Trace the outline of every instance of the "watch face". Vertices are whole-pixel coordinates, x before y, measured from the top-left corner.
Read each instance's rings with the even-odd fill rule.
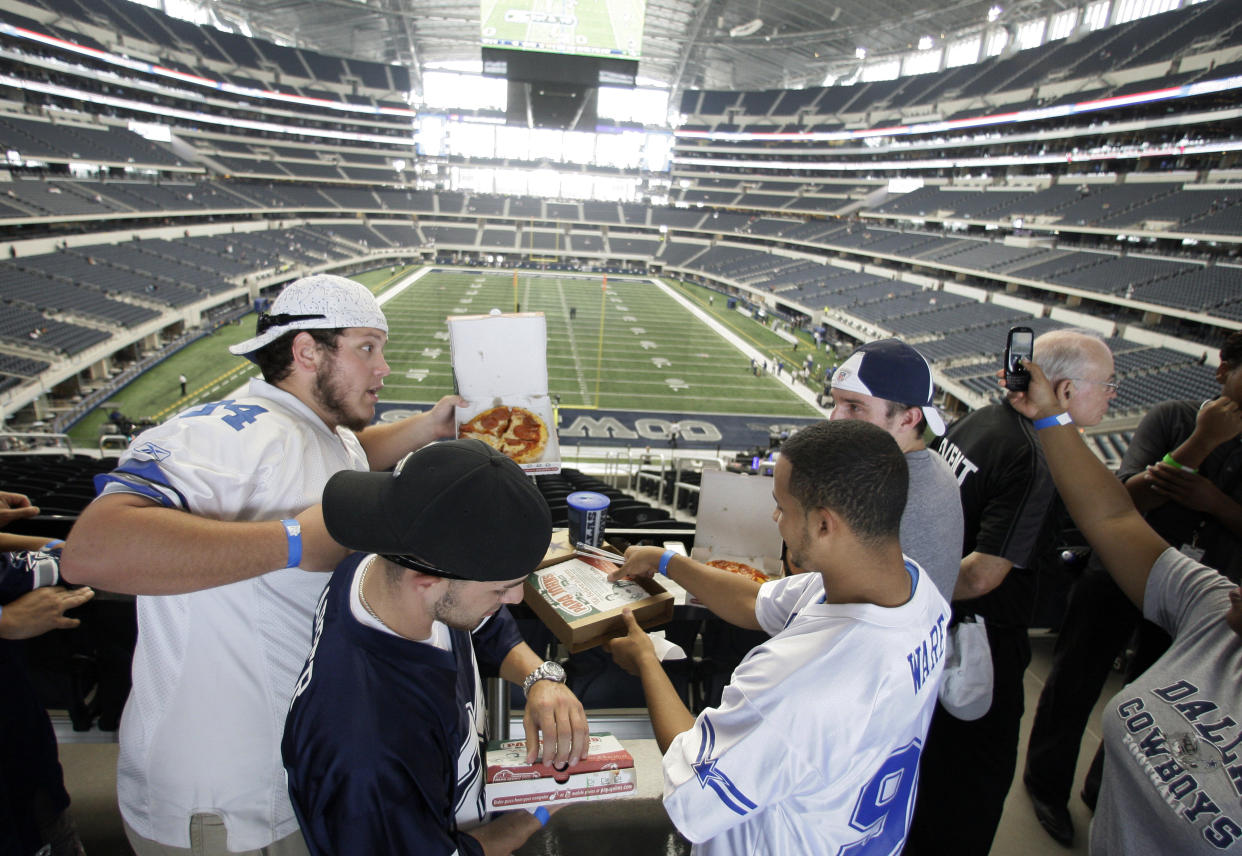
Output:
[[[564,669],[560,664],[553,661],[546,661],[542,667],[545,677],[557,681],[564,682],[566,677],[566,673]]]

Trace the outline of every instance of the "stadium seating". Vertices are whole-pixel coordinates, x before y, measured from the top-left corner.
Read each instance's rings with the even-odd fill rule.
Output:
[[[15,167],[0,200],[0,219],[16,229],[32,223],[116,221],[121,229],[219,221],[229,233],[99,243],[13,259],[0,266],[0,299],[60,325],[78,318],[96,336],[226,298],[243,279],[425,251],[513,255],[532,253],[572,265],[644,262],[779,298],[782,306],[811,315],[830,309],[849,321],[911,337],[942,363],[952,363],[1017,316],[985,295],[1007,290],[1056,306],[1069,294],[1085,297],[1084,312],[1135,320],[1190,340],[1213,337],[1186,324],[1242,321],[1242,297],[1229,256],[1205,245],[1242,236],[1242,198],[1230,181],[1187,170],[1161,181],[1174,163],[1111,173],[1049,169],[1048,174],[928,175],[929,185],[905,194],[885,190],[891,165],[952,152],[1032,152],[1045,143],[1007,143],[1008,128],[967,131],[830,148],[829,159],[876,168],[838,173],[791,169],[706,169],[684,162],[673,167],[670,203],[558,200],[407,186],[391,163],[415,158],[400,120],[376,119],[363,126],[327,108],[344,100],[380,104],[409,80],[398,67],[347,60],[198,27],[121,1],[54,0],[56,35],[90,46],[103,25],[136,42],[194,52],[198,64],[171,55],[167,66],[240,86],[322,99],[305,107],[311,125],[381,134],[377,140],[331,143],[225,125],[177,128],[200,161],[185,161],[182,148],[146,141],[103,112],[65,119],[62,110],[0,116],[7,147],[54,164],[50,172]],[[1223,0],[1209,2],[968,66],[911,77],[804,89],[683,93],[684,130],[790,131],[880,127],[905,111],[943,107],[947,117],[1069,103],[1233,74],[1232,64],[1194,58],[1197,51],[1242,44],[1242,27],[1217,25]],[[1201,131],[1226,139],[1229,132],[1200,125],[1139,135],[1152,145],[1177,144]],[[818,162],[824,153],[803,139],[764,144],[775,156]],[[275,216],[306,218],[303,226],[233,232],[231,224]],[[75,159],[143,168],[122,173],[68,174],[65,166]],[[1036,126],[1076,140],[1092,116]],[[746,157],[748,142],[721,140],[710,146],[712,156]],[[238,111],[263,112],[261,104],[236,93]],[[968,298],[943,289],[955,280],[979,291]],[[48,33],[48,26],[1,11],[3,18]],[[1034,226],[1039,240],[1010,240],[1009,232]],[[902,281],[910,271],[943,283],[933,286]],[[1128,69],[1124,81],[1103,80],[1098,72]],[[829,263],[838,261],[879,266],[851,272]],[[693,157],[695,148],[678,139],[677,153]],[[99,85],[77,71],[77,86]],[[1170,106],[1188,112],[1200,101]],[[1038,91],[1053,78],[1058,91]]]

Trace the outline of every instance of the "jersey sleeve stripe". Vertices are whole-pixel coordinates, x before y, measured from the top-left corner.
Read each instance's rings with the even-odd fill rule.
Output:
[[[180,491],[170,485],[155,461],[129,461],[124,466],[109,473],[94,476],[94,485],[97,495],[102,495],[107,492],[126,492],[142,495],[166,507],[190,511],[185,497]]]

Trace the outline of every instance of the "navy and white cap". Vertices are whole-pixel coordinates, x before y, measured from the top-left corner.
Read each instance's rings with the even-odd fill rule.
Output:
[[[933,403],[934,385],[929,365],[917,350],[896,338],[889,338],[866,343],[854,351],[832,376],[832,388],[863,394],[909,406],[921,408],[929,427],[937,436],[945,433],[945,423]]]
[[[249,355],[292,330],[359,328],[373,328],[388,333],[387,322],[379,303],[368,289],[354,280],[331,274],[315,274],[295,281],[287,286],[274,301],[269,312],[259,314],[255,337],[229,347],[229,351],[236,355]]]

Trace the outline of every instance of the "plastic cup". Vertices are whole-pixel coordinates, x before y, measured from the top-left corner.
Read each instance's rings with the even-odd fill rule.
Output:
[[[602,543],[606,515],[610,500],[603,494],[587,491],[570,493],[566,499],[568,507],[568,530],[571,544],[583,543],[598,547]]]

